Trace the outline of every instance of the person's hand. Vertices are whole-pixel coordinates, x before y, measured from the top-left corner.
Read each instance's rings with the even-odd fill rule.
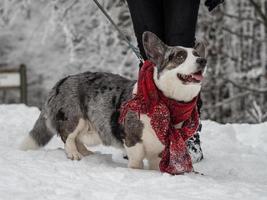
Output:
[[[224,2],[224,0],[206,0],[205,2],[205,6],[207,6],[208,10],[211,11],[218,5],[219,5],[219,4]]]

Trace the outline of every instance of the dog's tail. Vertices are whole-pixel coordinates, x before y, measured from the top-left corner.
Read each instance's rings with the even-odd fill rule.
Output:
[[[20,146],[19,148],[22,150],[34,150],[46,145],[54,135],[49,129],[46,124],[46,120],[44,117],[44,115],[42,111],[41,113],[33,128],[23,141]]]

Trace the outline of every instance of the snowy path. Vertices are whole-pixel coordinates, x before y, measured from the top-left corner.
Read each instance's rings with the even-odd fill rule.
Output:
[[[205,120],[202,136],[202,144],[205,158],[202,162],[195,165],[195,170],[204,173],[205,176],[190,174],[179,176],[172,176],[154,171],[126,169],[126,161],[122,159],[121,152],[115,149],[100,147],[96,149],[104,154],[97,153],[80,161],[71,161],[67,159],[62,148],[61,142],[56,136],[44,150],[23,152],[17,149],[18,145],[31,128],[39,113],[38,108],[29,108],[22,105],[13,105],[7,106],[1,105],[0,111],[0,200],[14,200],[19,199],[32,200],[47,199],[51,200],[68,199],[100,200],[111,199],[124,200],[128,199],[141,200],[163,200],[167,199],[180,200],[187,199],[210,200],[233,200],[238,199],[247,200],[267,200],[267,123],[256,125],[221,125]]]

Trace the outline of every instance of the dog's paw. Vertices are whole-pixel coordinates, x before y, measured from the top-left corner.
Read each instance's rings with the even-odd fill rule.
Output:
[[[135,162],[129,161],[128,166],[128,168],[137,169],[143,169],[144,168],[143,161],[139,162]]]
[[[72,160],[81,160],[83,156],[82,155],[82,154],[77,151],[72,151],[74,152],[66,152],[67,158],[71,159]]]

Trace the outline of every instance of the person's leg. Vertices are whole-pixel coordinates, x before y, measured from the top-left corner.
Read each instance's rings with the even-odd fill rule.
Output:
[[[200,0],[163,0],[164,18],[164,42],[168,45],[172,46],[176,46],[193,47],[195,42],[195,33],[198,14],[199,8]]]
[[[131,15],[132,20],[136,37],[137,38],[138,46],[142,56],[146,61],[146,56],[144,50],[142,42],[142,35],[144,31],[150,31],[157,35],[158,37],[162,39],[163,37],[164,26],[163,25],[163,10],[162,1],[160,0],[127,0],[127,1]]]
[[[195,33],[198,14],[199,8],[200,0],[163,0],[164,12],[164,41],[167,45],[174,46],[194,47],[195,43]],[[193,163],[198,162],[203,159],[203,154],[200,143],[200,138],[199,134],[201,130],[202,125],[200,124],[199,128],[195,135],[187,141],[187,147],[192,159]],[[198,106],[198,111],[200,115],[200,110],[202,103],[199,97]]]

